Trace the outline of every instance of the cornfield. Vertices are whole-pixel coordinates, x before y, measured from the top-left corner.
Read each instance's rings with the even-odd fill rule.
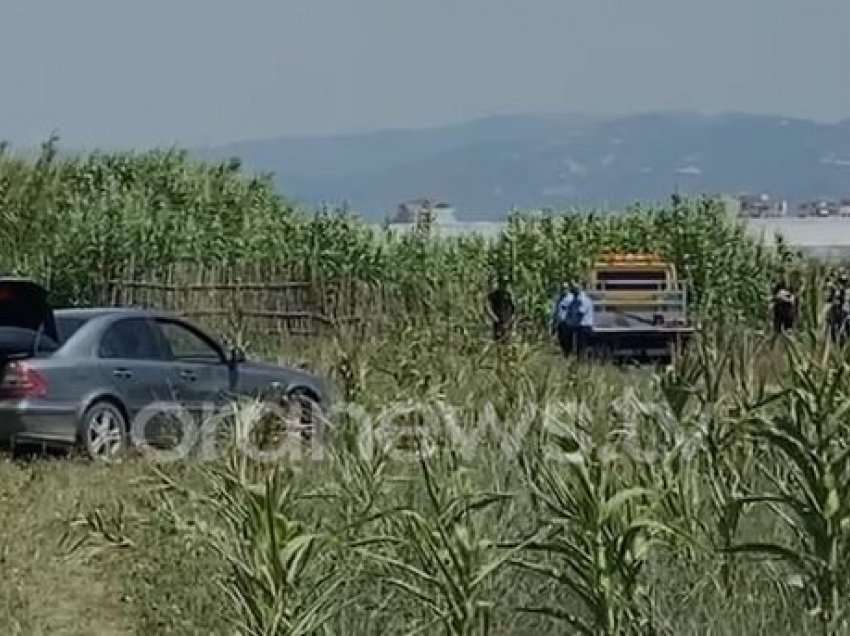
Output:
[[[850,585],[850,357],[826,338],[821,311],[826,272],[789,252],[756,244],[710,199],[682,201],[613,218],[589,216],[532,218],[516,214],[499,240],[430,238],[426,228],[402,238],[372,229],[348,214],[306,213],[273,193],[268,179],[241,176],[237,164],[199,165],[178,151],[59,159],[51,142],[35,161],[0,156],[0,208],[4,266],[42,278],[63,303],[86,303],[98,285],[132,262],[147,272],[189,261],[220,265],[271,261],[297,278],[350,279],[391,290],[407,303],[389,336],[342,332],[294,351],[275,341],[266,349],[286,361],[295,356],[333,378],[351,409],[330,413],[321,454],[295,453],[285,462],[261,462],[242,454],[257,404],[242,404],[215,461],[139,467],[145,479],[128,484],[120,499],[69,517],[61,547],[68,555],[120,571],[144,632],[278,634],[638,634],[847,634]],[[686,280],[702,333],[671,368],[646,370],[564,361],[539,336],[556,284],[567,277],[582,276],[600,250],[656,251],[673,261]],[[493,274],[508,275],[527,327],[510,345],[493,346],[482,337],[481,294]],[[764,334],[769,285],[779,276],[790,278],[803,299],[802,323],[790,337]]]
[[[656,251],[675,263],[682,277],[690,281],[692,305],[702,314],[749,320],[763,316],[768,285],[779,275],[802,275],[798,259],[786,249],[768,250],[748,237],[744,229],[728,220],[722,205],[711,199],[688,201],[675,198],[665,207],[644,209],[639,206],[624,216],[556,216],[540,219],[514,214],[500,239],[487,241],[479,237],[433,239],[424,225],[420,231],[400,236],[368,225],[349,213],[332,211],[308,212],[277,195],[267,177],[242,175],[238,160],[216,165],[199,164],[180,151],[156,151],[143,154],[95,154],[73,158],[59,158],[55,140],[49,140],[34,161],[0,153],[0,239],[6,247],[0,261],[2,269],[38,277],[50,287],[58,304],[85,304],[97,297],[98,284],[124,276],[130,263],[138,272],[158,272],[183,262],[221,266],[232,264],[273,264],[276,271],[291,273],[292,280],[349,280],[376,286],[407,302],[402,316],[427,314],[428,319],[478,308],[480,295],[495,273],[508,277],[519,300],[522,315],[537,328],[560,281],[585,274],[600,250]]]
[[[419,358],[418,373],[393,373],[408,362],[406,344],[357,339],[316,347],[311,359],[329,371],[366,413],[381,413],[366,430],[352,413],[335,414],[321,456],[297,453],[276,464],[253,460],[238,451],[256,406],[244,403],[223,456],[209,463],[158,465],[133,492],[132,515],[115,503],[73,521],[68,544],[79,550],[123,551],[127,564],[145,560],[146,550],[167,551],[158,575],[128,581],[136,594],[157,596],[178,567],[202,568],[210,607],[195,614],[189,631],[254,634],[424,633],[429,634],[736,634],[740,633],[835,634],[847,633],[850,459],[848,357],[814,331],[783,339],[745,331],[704,337],[674,367],[652,373],[565,362],[558,365],[541,345],[512,344],[507,349],[485,348],[477,356],[457,355],[435,333],[431,356]],[[402,396],[419,396],[417,409],[387,408]]]

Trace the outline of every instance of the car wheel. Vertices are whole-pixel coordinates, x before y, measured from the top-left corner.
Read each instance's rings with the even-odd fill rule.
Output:
[[[126,419],[120,409],[110,402],[101,401],[94,404],[87,409],[83,417],[81,434],[83,447],[91,459],[102,461],[111,461],[119,457],[127,447],[127,430]]]

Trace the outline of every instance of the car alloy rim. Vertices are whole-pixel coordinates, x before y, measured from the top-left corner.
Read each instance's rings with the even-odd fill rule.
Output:
[[[118,417],[110,410],[103,410],[95,412],[91,417],[88,436],[89,446],[93,455],[100,457],[112,457],[117,454],[121,447],[122,436],[121,431],[121,423]]]
[[[313,402],[306,396],[299,396],[298,401],[298,406],[300,419],[299,423],[303,431],[306,430],[312,433],[313,421]]]
[[[287,400],[289,409],[287,429],[298,434],[303,438],[309,438],[313,433],[314,424],[313,419],[313,401],[306,395],[295,391]]]

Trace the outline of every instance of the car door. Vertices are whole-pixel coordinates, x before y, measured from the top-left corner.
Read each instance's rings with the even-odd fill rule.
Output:
[[[122,400],[132,418],[155,402],[175,402],[175,385],[171,366],[165,357],[152,322],[143,316],[118,319],[108,326],[101,337],[98,353],[101,368],[106,380]]]
[[[184,406],[197,415],[210,414],[210,409],[221,406],[231,385],[231,370],[221,349],[215,342],[192,325],[176,319],[161,318],[156,320],[156,325],[167,356],[172,365],[173,378],[177,388],[177,392]]]

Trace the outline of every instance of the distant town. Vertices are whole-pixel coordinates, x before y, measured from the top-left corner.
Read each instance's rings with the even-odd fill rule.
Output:
[[[850,260],[850,197],[836,201],[827,199],[805,202],[792,207],[784,200],[762,194],[757,196],[745,195],[725,198],[729,214],[744,219],[750,235],[772,245],[780,234],[786,243],[805,254],[825,261],[844,262]],[[476,235],[486,238],[497,238],[504,228],[505,221],[463,221],[452,204],[433,198],[417,198],[402,203],[386,217],[383,227],[394,232],[405,232],[426,224],[433,233],[444,237]],[[545,209],[538,212],[545,214]]]
[[[756,195],[742,195],[736,198],[738,208],[737,212],[739,216],[750,218],[786,217],[792,214],[787,201],[783,199],[775,199],[766,193]],[[850,196],[839,200],[817,199],[799,203],[794,211],[795,215],[799,217],[850,217]]]
[[[786,199],[776,198],[767,193],[756,194],[745,194],[726,198],[731,214],[748,219],[795,217],[801,218],[850,217],[850,196],[839,199],[830,199],[826,198],[800,202],[792,207]],[[400,203],[395,210],[387,216],[386,223],[392,225],[409,225],[425,223],[441,226],[469,225],[457,217],[455,207],[450,203],[432,198],[422,197]]]

